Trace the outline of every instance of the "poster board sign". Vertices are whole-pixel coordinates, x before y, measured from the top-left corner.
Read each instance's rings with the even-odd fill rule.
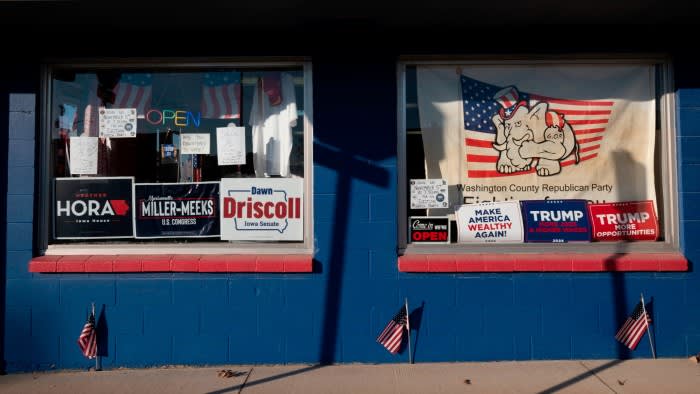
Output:
[[[216,143],[217,147],[217,161],[219,166],[230,165],[242,165],[246,164],[245,131],[245,127],[221,127],[216,129],[217,131],[217,139]]]
[[[54,238],[59,239],[129,238],[134,237],[133,218],[133,177],[92,177],[88,178],[56,178],[54,183],[55,187],[55,198],[53,208]]]
[[[135,184],[135,230],[136,238],[160,238],[205,237],[219,237],[219,214],[218,210],[219,198],[219,182],[204,182],[200,183],[155,183]]]
[[[122,138],[127,138],[136,137],[137,127],[137,112],[136,108],[129,108],[117,109],[113,108],[109,109],[102,107],[99,110],[99,137]]]
[[[646,201],[620,202],[610,203],[596,203],[588,205],[589,213],[591,218],[593,230],[593,239],[599,241],[655,241],[659,235],[659,225],[655,210],[653,201],[648,200]]]
[[[180,150],[181,154],[210,154],[210,135],[207,133],[182,133],[181,136],[181,145]]]
[[[519,201],[506,201],[504,202],[496,202],[462,205],[457,209],[456,214],[459,243],[523,243],[523,225]]]
[[[439,217],[415,216],[409,218],[409,238],[413,244],[450,244],[450,223],[448,217]]]
[[[221,240],[303,241],[303,227],[303,179],[299,178],[222,178],[220,188]]]
[[[98,166],[98,137],[72,137],[70,140],[70,157],[69,155],[70,170],[71,174],[97,174]]]
[[[525,242],[538,242],[559,243],[580,241],[585,242],[590,242],[590,223],[586,200],[578,199],[570,200],[529,200],[521,201],[522,213],[525,229]]]
[[[446,208],[449,206],[448,195],[448,189],[447,182],[443,179],[410,179],[410,205],[411,209]]]

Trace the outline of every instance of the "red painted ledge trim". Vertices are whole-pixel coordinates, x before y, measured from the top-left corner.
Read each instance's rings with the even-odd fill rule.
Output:
[[[680,253],[630,253],[622,255],[610,254],[509,254],[484,254],[416,254],[400,256],[398,260],[398,267],[400,272],[551,272],[615,272],[648,271],[656,272],[663,271],[688,271],[688,260]]]
[[[296,255],[82,255],[78,256],[70,255],[50,255],[33,258],[29,263],[29,272],[40,273],[59,272],[63,273],[70,272],[94,273],[99,272],[244,272],[267,273],[307,273],[312,272],[312,255],[298,254]]]

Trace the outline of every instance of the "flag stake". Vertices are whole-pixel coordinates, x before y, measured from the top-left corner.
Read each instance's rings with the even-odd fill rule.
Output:
[[[650,332],[649,325],[647,322],[647,331],[650,343],[652,354],[654,359],[656,359],[655,351],[654,346]],[[644,312],[646,318],[649,319],[649,316],[645,308],[645,302],[643,297],[643,293],[640,293],[641,299],[642,304]]]
[[[411,343],[410,320],[409,312],[408,307],[408,303],[407,298],[405,298],[406,318],[406,326],[408,343],[409,363],[410,364],[412,364]]]
[[[95,371],[99,371],[100,370],[99,359],[99,355],[98,357],[97,352],[96,350],[95,365]],[[93,301],[91,304],[91,308],[93,317],[95,317],[95,304]],[[95,336],[96,334],[96,324],[98,323],[94,322],[95,326],[94,326],[93,330],[95,330]]]

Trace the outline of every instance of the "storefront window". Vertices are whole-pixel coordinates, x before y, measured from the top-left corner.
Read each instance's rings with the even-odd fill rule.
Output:
[[[566,245],[605,245],[612,250],[620,244],[676,245],[675,198],[673,166],[666,161],[674,155],[674,134],[669,108],[670,92],[667,66],[663,61],[615,60],[571,61],[404,62],[403,75],[400,138],[405,144],[402,151],[404,176],[400,201],[405,213],[401,218],[402,247],[414,250],[445,243],[452,250],[491,247],[503,244],[543,248]]]
[[[50,100],[46,106],[48,119],[45,129],[48,180],[45,185],[47,219],[44,230],[47,245],[162,243],[268,243],[303,244],[308,238],[308,181],[310,126],[306,65],[300,63],[287,65],[243,66],[230,65],[163,67],[99,67],[53,66],[48,73]]]

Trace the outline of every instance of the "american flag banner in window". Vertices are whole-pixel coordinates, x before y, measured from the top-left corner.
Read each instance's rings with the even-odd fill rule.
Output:
[[[239,119],[241,111],[240,109],[241,95],[241,76],[240,72],[210,72],[204,74],[202,85],[202,92],[201,107],[202,117],[210,119]]]
[[[584,199],[592,201],[622,201],[655,200],[654,161],[657,110],[655,66],[640,64],[555,64],[481,65],[460,66],[416,65],[417,101],[419,122],[424,150],[426,179],[446,179],[451,192],[450,200],[454,205],[511,200],[558,199]]]

